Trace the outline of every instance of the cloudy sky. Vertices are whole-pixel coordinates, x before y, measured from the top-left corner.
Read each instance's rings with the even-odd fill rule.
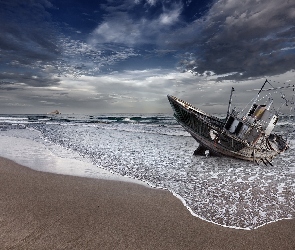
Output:
[[[248,102],[253,97],[253,93],[244,90],[260,87],[266,78],[272,80],[273,84],[294,81],[295,57],[295,2],[291,0],[218,0],[50,0],[0,0],[0,113],[46,113],[56,109],[64,113],[172,113],[166,95],[171,94],[187,101],[209,112],[225,113],[231,85],[236,89],[233,101],[238,106]]]

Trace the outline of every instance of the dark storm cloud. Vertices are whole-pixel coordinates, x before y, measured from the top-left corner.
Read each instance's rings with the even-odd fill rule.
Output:
[[[295,18],[295,2],[291,1],[261,0],[263,1],[250,0],[242,1],[220,0],[213,5],[206,16],[189,25],[184,29],[178,31],[177,37],[171,35],[171,45],[190,50],[190,54],[182,62],[186,69],[197,74],[203,74],[207,72],[213,72],[218,75],[225,75],[218,79],[246,79],[250,77],[260,77],[281,74],[294,69],[295,53],[295,34],[294,30]]]
[[[194,5],[193,1],[165,1],[161,0],[133,1],[127,0],[118,2],[110,1],[103,6],[105,13],[103,20],[92,33],[90,39],[93,44],[106,43],[122,44],[138,48],[146,45],[159,49],[174,49],[177,56],[183,55],[180,63],[187,71],[206,76],[214,74],[219,75],[218,80],[231,79],[237,80],[281,74],[294,69],[295,49],[295,34],[294,30],[295,16],[295,1],[284,0],[279,3],[275,0],[247,0],[242,2],[229,0],[210,1],[197,10],[204,9],[203,16],[198,11],[193,15]]]
[[[0,82],[0,89],[4,89],[5,87],[8,91],[13,89],[13,84],[17,89],[27,87],[25,86],[36,87],[44,87],[55,86],[59,84],[59,79],[57,78],[53,78],[49,76],[45,75],[33,75],[30,73],[13,73],[1,72],[0,75],[0,79],[2,79]]]
[[[12,1],[0,1],[0,67],[1,71],[0,76],[0,81],[10,83],[5,85],[1,84],[1,89],[12,90],[19,89],[23,89],[28,86],[33,87],[46,87],[58,84],[60,81],[43,70],[50,65],[54,65],[60,53],[58,46],[56,33],[53,26],[47,9],[52,7],[51,2],[44,0],[16,0]]]
[[[1,61],[7,62],[11,58],[7,58],[8,54],[15,60],[25,60],[28,64],[30,59],[51,60],[57,56],[58,52],[58,48],[55,44],[55,35],[54,30],[50,23],[50,15],[45,9],[51,7],[50,2],[43,0],[39,1],[35,0],[30,1],[26,0],[16,0],[12,1],[0,1],[0,28],[1,32],[0,39],[0,44],[1,54],[6,52],[5,57],[1,56]]]

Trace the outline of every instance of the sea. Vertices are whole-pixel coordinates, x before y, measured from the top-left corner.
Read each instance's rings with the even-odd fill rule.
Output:
[[[280,119],[275,129],[277,133],[288,139],[290,148],[275,158],[270,166],[225,157],[199,156],[193,156],[194,150],[198,147],[198,143],[178,124],[172,114],[109,114],[87,115],[70,114],[48,115],[24,114],[22,115],[0,115],[0,156],[6,157],[35,170],[70,175],[128,181],[160,189],[168,190],[179,199],[192,215],[207,221],[226,227],[249,230],[258,228],[266,224],[280,220],[295,218],[295,159],[294,152],[295,142],[294,117],[287,116]]]

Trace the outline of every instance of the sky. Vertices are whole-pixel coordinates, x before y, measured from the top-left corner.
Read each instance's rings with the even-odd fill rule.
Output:
[[[244,106],[255,94],[250,89],[260,88],[266,78],[277,84],[294,81],[295,69],[295,1],[291,0],[218,0],[55,0],[0,0],[0,114],[45,113],[58,109],[61,113],[99,114],[104,113],[173,113],[167,99],[167,93],[176,96],[207,112],[218,113],[226,113],[231,87],[235,87],[233,102],[235,106]]]

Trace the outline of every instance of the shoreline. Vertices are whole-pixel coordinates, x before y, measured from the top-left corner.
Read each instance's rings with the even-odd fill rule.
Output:
[[[147,186],[150,186],[145,182],[141,181],[134,178],[120,175],[109,171],[101,167],[95,165],[90,162],[83,159],[78,154],[74,155],[74,152],[70,151],[70,152],[60,146],[52,144],[50,146],[51,150],[48,149],[48,145],[29,139],[2,135],[0,138],[1,145],[5,145],[6,147],[0,146],[0,156],[11,160],[19,164],[34,170],[44,172],[66,175],[90,178],[122,181],[136,183]],[[51,152],[53,147],[55,152]],[[59,155],[55,154],[59,151]]]
[[[295,219],[274,222],[253,230],[242,230],[223,227],[202,220],[193,216],[177,197],[168,191],[147,187],[143,185],[127,182],[71,176],[36,171],[23,166],[5,158],[0,157],[0,212],[0,245],[5,249],[295,249]]]

